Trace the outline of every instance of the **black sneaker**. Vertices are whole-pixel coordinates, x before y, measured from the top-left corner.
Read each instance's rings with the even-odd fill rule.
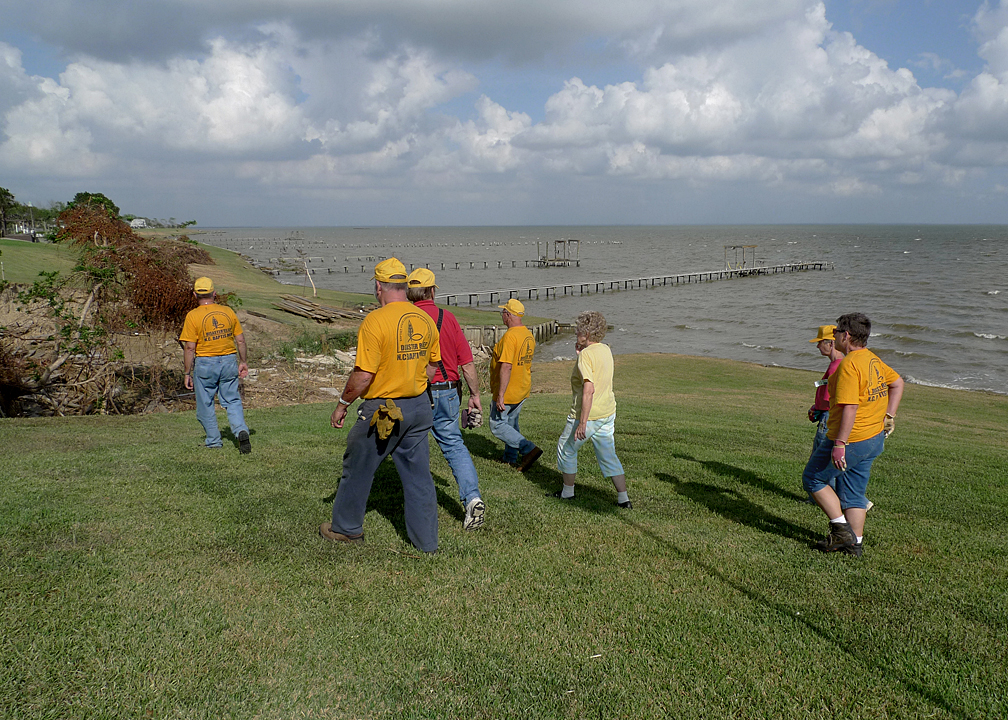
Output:
[[[821,540],[815,544],[814,548],[819,551],[828,553],[842,551],[851,553],[849,549],[856,545],[856,537],[853,532],[849,523],[832,523],[831,521],[829,530],[826,536]]]
[[[249,454],[251,451],[251,447],[249,435],[248,431],[241,431],[238,436],[239,446],[239,450],[241,454]]]
[[[851,555],[858,558],[862,557],[863,551],[863,543],[859,543],[855,542],[855,543],[849,546],[845,546],[842,550],[845,554]]]
[[[628,500],[622,503],[617,503],[618,507],[623,509],[627,509],[628,510],[633,508],[632,502],[628,499]]]
[[[565,502],[572,501],[574,498],[574,496],[568,497],[563,497],[562,490],[560,490],[553,493],[548,494],[547,497],[559,499]]]

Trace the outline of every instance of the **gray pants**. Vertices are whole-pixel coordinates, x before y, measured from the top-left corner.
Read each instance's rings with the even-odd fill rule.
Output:
[[[358,411],[358,418],[348,434],[346,451],[343,460],[343,472],[333,505],[332,530],[354,537],[363,532],[363,522],[375,472],[383,460],[390,454],[400,476],[404,494],[404,508],[407,533],[413,545],[423,552],[436,552],[438,543],[437,497],[430,470],[428,434],[432,426],[432,412],[429,397],[423,394],[414,398],[393,398],[404,417],[387,440],[380,440],[374,427],[369,426],[372,415],[386,399],[373,398],[363,402]]]

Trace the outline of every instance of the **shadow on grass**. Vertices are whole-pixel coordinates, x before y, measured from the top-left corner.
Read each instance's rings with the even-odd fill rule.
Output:
[[[499,460],[503,455],[503,443],[493,441],[480,433],[464,431],[462,432],[464,444],[472,456],[477,456],[492,460]]]
[[[783,498],[801,501],[806,500],[806,495],[788,491],[748,470],[729,465],[718,461],[701,461],[692,456],[673,452],[672,457],[679,459],[697,463],[716,474],[737,480],[750,486],[768,493],[777,495]]]
[[[603,479],[608,485],[608,491],[579,481],[575,487],[575,496],[573,500],[566,501],[555,498],[547,498],[552,502],[580,510],[598,513],[612,513],[617,511],[615,491],[609,479]],[[548,496],[562,489],[563,485],[563,475],[558,471],[547,466],[541,465],[538,461],[523,474],[524,478],[541,489]]]
[[[406,530],[404,507],[404,496],[401,479],[392,459],[388,458],[381,463],[376,471],[367,503],[366,511],[375,510],[388,521],[406,544],[411,545],[411,541]],[[461,523],[464,518],[465,513],[458,500],[450,495],[444,488],[452,489],[454,483],[432,472],[438,504]],[[332,505],[336,495],[335,489],[331,494],[321,499],[324,504]]]
[[[221,436],[223,441],[230,442],[236,450],[239,448],[239,442],[237,438],[233,433],[230,428],[221,429]],[[255,437],[256,431],[250,428],[249,430],[250,440]]]
[[[607,487],[601,488],[580,482],[576,486],[574,501],[563,501],[553,498],[549,498],[553,502],[597,513],[616,513],[619,509],[616,504],[616,493],[609,479],[603,479]],[[516,470],[501,468],[504,473],[513,472],[516,480],[523,479],[540,488],[545,496],[561,490],[564,478],[560,472],[542,463],[550,449],[539,446],[545,453],[523,474]],[[503,454],[503,444],[490,439],[481,434],[463,431],[464,441],[471,454],[493,461],[499,461]]]
[[[453,517],[461,523],[465,517],[465,510],[458,499],[457,486],[454,481],[454,478],[447,479],[433,472],[432,477],[434,481],[438,505]]]
[[[751,527],[759,531],[777,535],[784,538],[810,544],[820,538],[817,534],[805,528],[793,525],[784,519],[770,513],[762,507],[750,501],[736,491],[714,485],[692,482],[683,482],[676,477],[665,473],[656,473],[656,478],[671,485],[676,492],[733,522]]]
[[[954,706],[951,701],[937,691],[925,686],[917,678],[886,665],[872,652],[872,648],[856,644],[805,616],[797,615],[792,607],[774,600],[769,596],[730,577],[724,572],[705,561],[700,554],[679,547],[667,537],[660,535],[636,521],[631,513],[617,514],[619,519],[674,555],[698,568],[716,580],[778,616],[782,624],[792,623],[805,629],[820,639],[863,665],[866,670],[885,678],[890,678],[910,692],[953,716],[965,720],[974,716],[963,708]],[[675,485],[680,481],[672,475],[662,475],[660,479]],[[837,560],[860,563],[865,561],[838,556]]]

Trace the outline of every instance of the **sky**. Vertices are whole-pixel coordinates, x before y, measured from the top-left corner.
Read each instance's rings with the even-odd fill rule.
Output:
[[[70,199],[79,191],[104,192],[129,215],[197,220],[200,226],[522,225],[820,223],[1008,223],[1008,0],[510,0],[160,0],[156,3],[92,0],[0,0],[0,185],[36,207]]]

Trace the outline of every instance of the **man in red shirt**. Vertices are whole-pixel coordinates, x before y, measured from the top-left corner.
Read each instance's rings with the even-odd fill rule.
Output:
[[[813,443],[813,453],[820,443],[827,439],[827,424],[829,413],[829,394],[827,386],[828,379],[836,370],[845,355],[835,345],[833,333],[836,325],[825,325],[818,328],[817,337],[808,341],[815,343],[820,354],[830,360],[828,367],[821,379],[815,383],[816,390],[814,402],[808,411],[809,421],[818,423],[817,430]],[[806,502],[810,504],[815,504],[810,493]],[[835,480],[829,485],[835,488]]]
[[[482,414],[478,380],[471,349],[454,314],[434,304],[435,274],[427,268],[418,268],[409,275],[407,283],[407,297],[416,307],[425,311],[436,323],[440,336],[441,361],[435,364],[436,370],[429,388],[433,404],[433,419],[432,432],[452,471],[459,488],[460,501],[465,509],[464,528],[470,530],[480,527],[484,521],[485,505],[480,495],[476,470],[470,455],[464,444],[459,423],[461,393],[460,386],[460,369],[469,389],[468,411],[473,414]]]

